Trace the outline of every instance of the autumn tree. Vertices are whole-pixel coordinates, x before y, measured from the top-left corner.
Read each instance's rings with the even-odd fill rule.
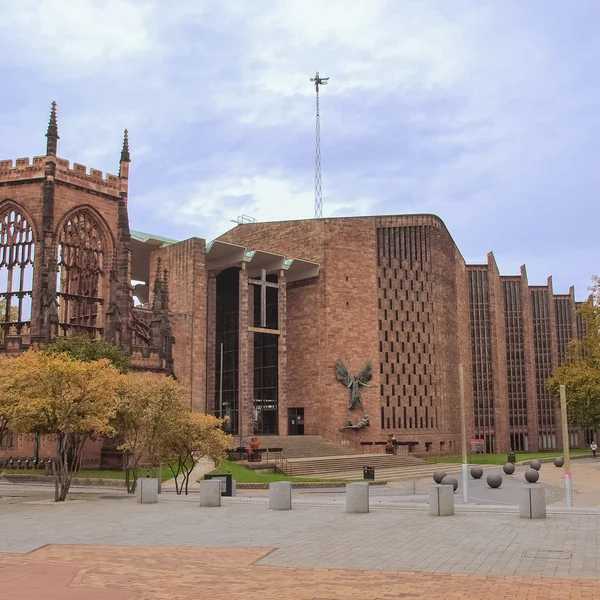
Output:
[[[17,357],[9,359],[3,366],[7,372],[3,380],[10,390],[8,394],[17,398],[12,419],[12,428],[19,433],[39,433],[55,435],[56,441],[56,454],[53,463],[53,473],[55,477],[55,501],[65,501],[74,475],[80,470],[85,443],[91,438],[95,438],[111,432],[110,421],[116,413],[115,390],[119,374],[116,368],[106,359],[92,362],[82,362],[64,354],[50,355],[44,352],[29,351]]]
[[[225,458],[228,450],[233,448],[233,438],[222,430],[223,420],[211,415],[192,413],[184,413],[180,418],[173,422],[169,436],[164,438],[163,454],[175,480],[176,493],[180,494],[184,491],[187,496],[190,476],[197,463],[204,457],[208,457],[214,460]]]
[[[547,388],[559,399],[559,385],[565,385],[567,401],[568,420],[570,424],[587,428],[600,429],[600,278],[595,275],[591,289],[592,293],[588,302],[582,303],[579,312],[584,328],[584,334],[581,340],[573,340],[569,343],[566,362],[554,369],[552,378],[547,381]]]
[[[187,389],[171,377],[149,372],[133,372],[120,376],[116,390],[117,408],[113,424],[115,432],[121,441],[119,448],[127,452],[133,472],[133,481],[128,490],[131,494],[135,491],[136,481],[144,464],[154,468],[164,461],[165,440],[169,438],[175,425],[180,422],[186,412]]]
[[[92,339],[88,334],[81,334],[71,337],[59,338],[51,344],[45,350],[46,353],[53,355],[64,353],[74,358],[83,362],[88,362],[106,359],[122,373],[128,373],[131,369],[131,360],[121,347],[103,339]]]
[[[0,451],[2,451],[2,456],[0,460],[0,474],[4,467],[12,434],[11,427],[16,410],[19,397],[11,372],[11,360],[5,356],[0,355]]]

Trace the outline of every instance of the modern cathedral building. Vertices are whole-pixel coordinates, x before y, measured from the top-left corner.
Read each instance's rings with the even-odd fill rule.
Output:
[[[551,277],[544,286],[530,286],[524,266],[519,275],[501,276],[491,252],[485,264],[467,264],[441,219],[433,215],[401,215],[240,224],[210,243],[199,237],[178,241],[130,230],[128,211],[129,148],[126,131],[118,175],[110,175],[57,157],[58,128],[53,104],[44,156],[0,161],[0,297],[2,307],[0,353],[12,355],[82,332],[114,341],[131,355],[135,368],[170,373],[189,387],[190,410],[228,416],[228,426],[237,436],[318,434],[334,440],[339,434],[363,443],[382,442],[391,433],[407,451],[422,454],[459,453],[459,365],[463,364],[469,439],[481,440],[488,452],[534,451],[561,447],[560,417],[556,402],[544,386],[554,367],[564,359],[568,341],[583,335],[572,287],[567,294],[554,294]],[[572,445],[586,444],[593,432],[571,431]],[[19,439],[10,452],[19,456]]]

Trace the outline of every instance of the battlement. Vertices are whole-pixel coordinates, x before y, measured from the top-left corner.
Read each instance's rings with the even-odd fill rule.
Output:
[[[78,163],[73,163],[72,168],[68,160],[57,157],[55,160],[57,168],[57,178],[61,179],[66,176],[67,180],[72,179],[76,179],[78,183],[87,182],[111,188],[111,189],[121,191],[123,181],[117,176],[107,172],[103,179],[103,172],[90,167],[89,174],[86,166]]]
[[[12,159],[0,161],[0,179],[5,181],[35,178],[44,176],[46,162],[52,162],[56,163],[56,179],[85,186],[100,192],[112,193],[121,191],[126,184],[121,178],[108,172],[103,178],[103,172],[90,167],[89,174],[87,167],[78,163],[71,164],[68,160],[50,156],[35,156],[31,161],[29,157],[16,159],[14,165]]]
[[[33,158],[32,164],[29,157],[16,159],[16,164],[13,165],[13,159],[0,161],[0,181],[14,181],[26,179],[34,179],[44,177],[45,165],[45,157],[38,156]]]

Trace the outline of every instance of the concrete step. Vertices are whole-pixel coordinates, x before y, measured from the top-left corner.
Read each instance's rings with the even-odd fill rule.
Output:
[[[389,468],[375,468],[375,478],[378,480],[417,480],[425,478],[432,478],[434,472],[441,469],[449,475],[456,475],[461,473],[461,466],[453,464],[442,469],[425,467],[419,468],[407,468],[403,467]],[[298,473],[293,471],[291,475],[295,477],[313,477],[323,479],[363,479],[363,469],[352,469],[344,471],[326,471],[315,473]]]
[[[407,456],[366,454],[366,455],[325,457],[310,459],[289,459],[286,468],[290,475],[298,476],[307,475],[318,475],[324,473],[341,473],[358,472],[362,473],[363,467],[371,466],[377,469],[393,468],[397,469],[424,468],[430,469],[435,466],[420,459]]]
[[[283,455],[286,459],[297,458],[306,458],[332,456],[349,455],[357,454],[351,446],[339,444],[326,440],[320,436],[257,436],[261,444],[261,448],[283,448]]]

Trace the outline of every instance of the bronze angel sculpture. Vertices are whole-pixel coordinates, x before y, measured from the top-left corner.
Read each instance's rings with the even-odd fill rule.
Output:
[[[344,364],[339,358],[336,362],[336,376],[345,386],[349,388],[349,405],[348,410],[351,411],[359,407],[364,411],[360,387],[372,387],[367,384],[372,378],[372,368],[371,361],[367,362],[359,374],[352,378]]]

